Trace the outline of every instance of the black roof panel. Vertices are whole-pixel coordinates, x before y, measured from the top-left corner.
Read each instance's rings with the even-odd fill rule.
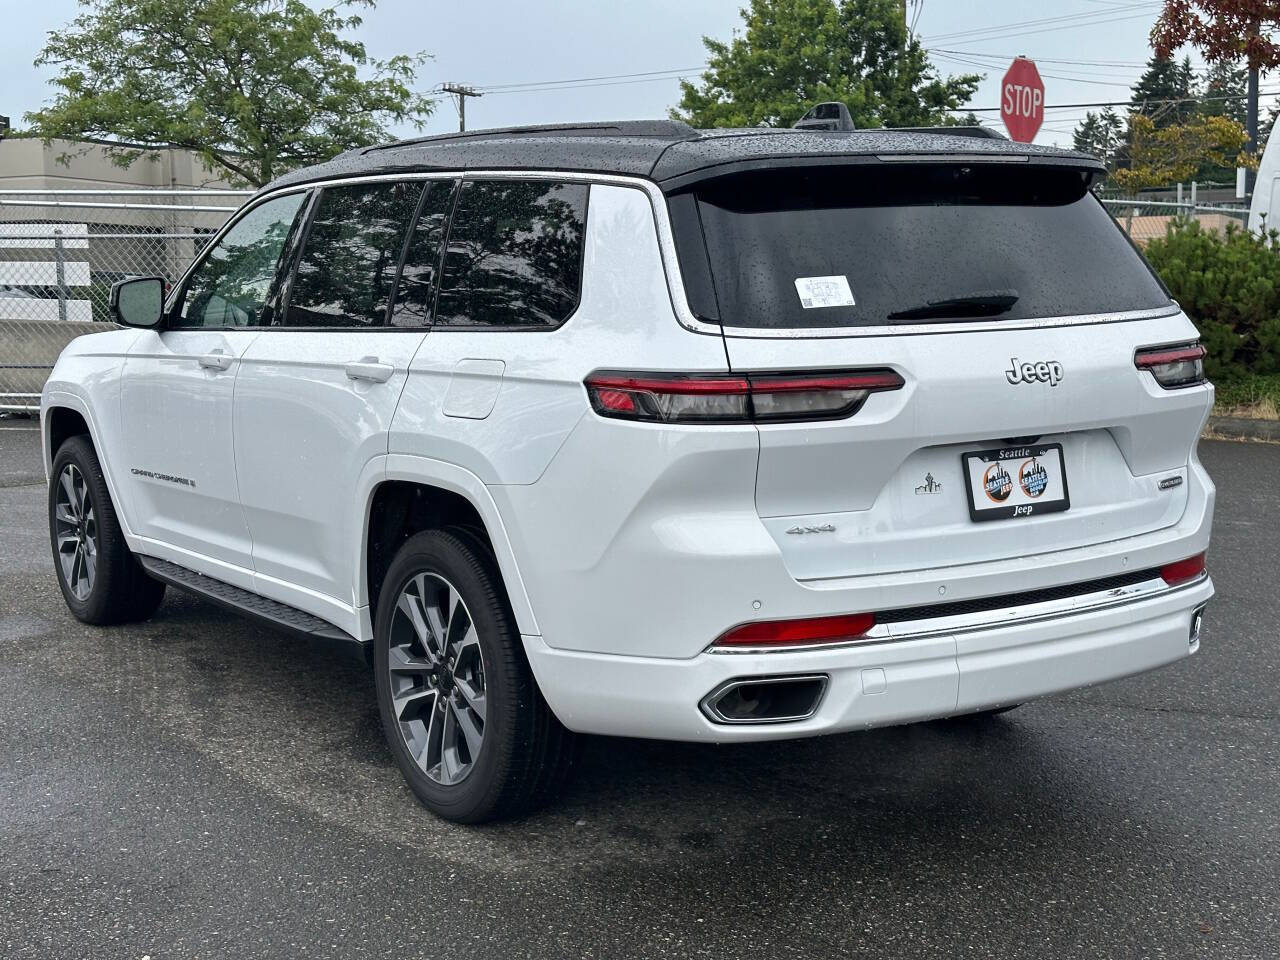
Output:
[[[945,129],[829,131],[756,128],[698,130],[676,121],[624,121],[608,123],[509,128],[429,137],[348,151],[328,162],[296,170],[277,179],[265,189],[330,178],[414,172],[488,170],[551,170],[635,176],[651,179],[668,189],[705,176],[761,166],[842,162],[867,162],[882,157],[927,159],[959,156],[996,160],[1026,157],[1027,161],[1102,171],[1102,163],[1087,154],[990,138],[948,134]]]

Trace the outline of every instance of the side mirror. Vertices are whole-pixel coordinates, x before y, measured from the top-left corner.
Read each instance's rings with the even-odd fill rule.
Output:
[[[163,316],[165,280],[156,277],[126,279],[112,284],[109,301],[110,313],[116,322],[126,326],[151,329],[159,326]]]

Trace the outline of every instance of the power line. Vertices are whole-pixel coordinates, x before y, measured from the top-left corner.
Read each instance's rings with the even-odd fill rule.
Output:
[[[481,84],[476,86],[487,93],[532,86],[543,86],[583,84],[598,81],[605,81],[652,77],[658,79],[666,79],[659,74],[687,74],[705,70],[706,64],[694,67],[678,68],[617,75],[610,75],[559,80],[536,81],[502,84]]]
[[[1043,106],[1043,110],[1055,110],[1123,106],[1151,106],[1241,100],[1247,99],[1247,94],[1238,94],[1209,97],[1194,97],[1144,100],[1140,101],[1131,100],[1100,102],[1087,102],[1055,105],[1047,104]],[[965,113],[1000,112],[1001,107],[975,107],[966,106],[949,109],[950,113]],[[1273,90],[1260,91],[1260,94],[1266,96],[1280,93],[1280,87]]]
[[[1034,58],[1037,63],[1048,63],[1075,66],[1127,67],[1140,68],[1146,66],[1146,61],[1101,60],[1058,59],[1038,57]],[[998,54],[982,51],[962,49],[930,48],[929,52],[956,54],[992,59],[1000,61],[1013,59],[1019,55],[1011,54]]]
[[[1128,87],[1133,85],[1135,79],[1115,80],[1105,80],[1039,71],[1040,75],[1051,79],[1057,79],[1075,83],[1083,83],[1099,85]],[[993,65],[970,59],[934,51],[934,55],[939,59],[986,69],[994,69]]]
[[[1145,16],[1159,3],[1149,2],[1131,3],[1105,10],[1085,13],[1079,12],[1071,14],[975,28],[938,35],[932,38],[930,42],[958,40],[988,39],[987,34],[1013,31],[1014,35],[1091,25],[1095,23],[1111,22],[1119,12],[1137,10],[1142,7],[1142,12],[1126,14],[1123,19]]]
[[[1146,18],[1148,13],[1139,13],[1097,20],[1093,20],[1027,30],[1018,30],[1002,33],[992,33],[980,36],[961,38],[968,42],[1020,38],[1033,34],[1059,31],[1087,26],[1093,26],[1130,20]],[[933,38],[947,40],[953,38]]]
[[[555,86],[547,86],[534,83],[527,86],[515,87],[499,90],[489,90],[483,91],[489,95],[500,95],[517,93],[551,92],[599,87],[608,87],[643,83],[682,80],[694,74],[676,74],[668,76],[652,77],[635,79],[589,83],[570,84]]]

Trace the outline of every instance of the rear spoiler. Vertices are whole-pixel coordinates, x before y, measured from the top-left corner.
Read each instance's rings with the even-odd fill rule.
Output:
[[[807,154],[767,156],[711,165],[659,181],[659,186],[667,194],[683,191],[697,183],[734,174],[787,168],[824,167],[854,167],[889,164],[952,165],[1006,165],[1079,170],[1090,185],[1106,172],[1105,163],[1091,156],[1063,153],[1032,154],[1020,152],[981,151],[969,152],[914,150],[899,152],[884,152],[872,154]]]

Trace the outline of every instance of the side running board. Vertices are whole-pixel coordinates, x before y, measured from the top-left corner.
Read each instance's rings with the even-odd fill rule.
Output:
[[[354,637],[316,616],[216,579],[187,569],[169,561],[138,555],[137,559],[149,575],[156,579],[282,631],[341,644],[357,651],[363,645]]]

